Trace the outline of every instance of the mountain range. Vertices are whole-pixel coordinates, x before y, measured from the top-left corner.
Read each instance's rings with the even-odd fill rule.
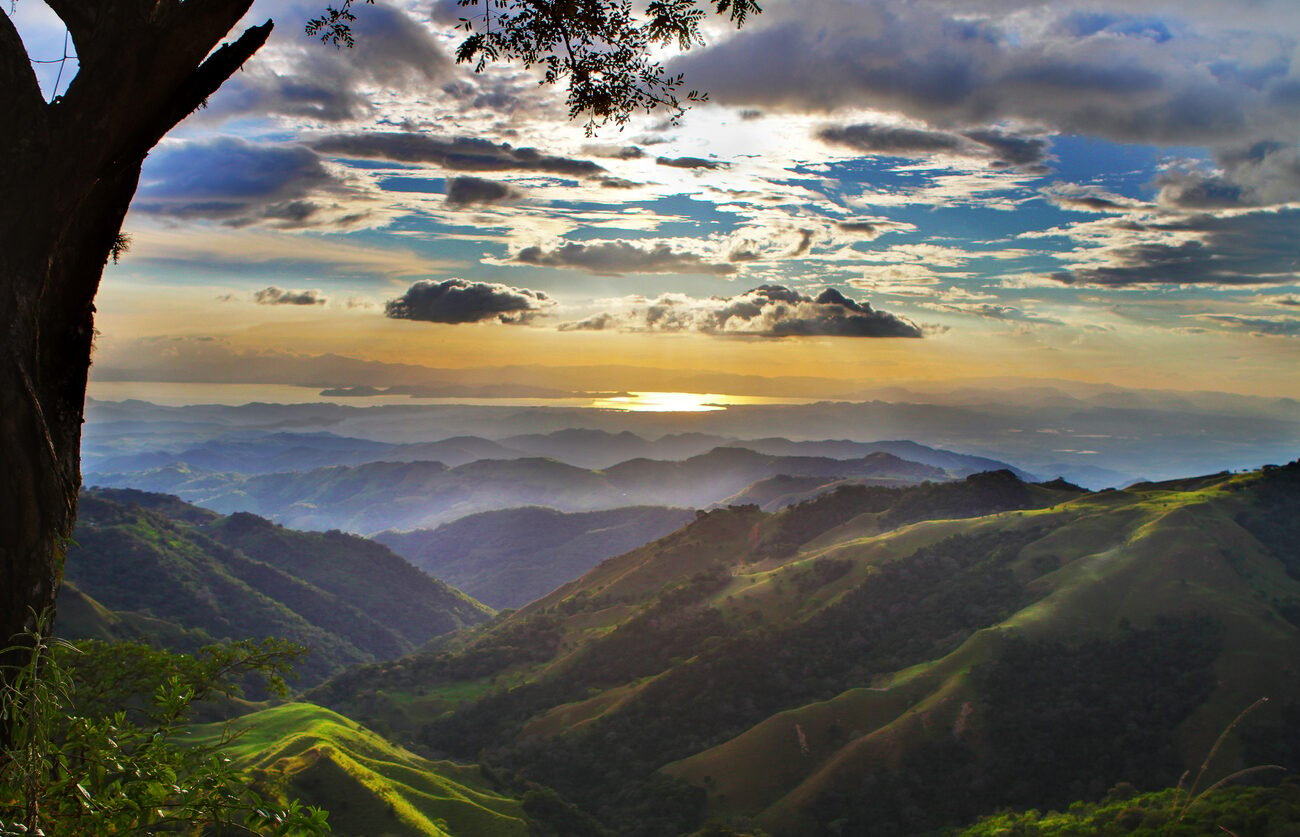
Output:
[[[631,459],[601,470],[587,470],[548,458],[484,459],[453,467],[437,462],[372,462],[355,466],[335,466],[308,471],[249,475],[207,472],[181,464],[139,473],[99,474],[87,478],[93,484],[175,494],[190,502],[225,514],[244,511],[269,517],[282,524],[305,529],[340,529],[365,534],[391,529],[402,530],[433,527],[474,513],[539,504],[562,511],[592,511],[639,505],[706,507],[730,497],[755,482],[777,475],[826,477],[893,485],[951,478],[948,471],[878,451],[848,461],[818,456],[775,456],[743,448],[720,447],[681,461]]]
[[[1236,716],[1262,696],[1273,698],[1216,748],[1206,784],[1252,763],[1300,767],[1300,668],[1300,462],[1285,466],[1089,492],[1062,481],[1032,485],[1005,471],[909,487],[845,486],[771,513],[749,504],[703,512],[681,530],[598,565],[582,576],[493,624],[397,662],[360,666],[307,694],[429,754],[483,759],[493,770],[548,785],[620,836],[692,833],[710,819],[775,835],[918,834],[955,826],[1005,807],[1063,808],[1078,800],[1101,800],[1118,782],[1144,789],[1172,788],[1185,769],[1197,766]]]

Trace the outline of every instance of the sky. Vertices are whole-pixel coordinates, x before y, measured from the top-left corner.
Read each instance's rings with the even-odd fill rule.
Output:
[[[675,124],[657,112],[588,135],[567,117],[562,96],[523,67],[495,66],[480,74],[454,62],[456,3],[382,1],[360,8],[355,49],[325,47],[302,34],[317,4],[258,0],[241,26],[276,20],[271,43],[150,155],[126,226],[131,249],[107,268],[99,297],[94,381],[256,383],[452,394],[550,395],[578,390],[679,389],[764,395],[838,395],[873,385],[918,381],[955,384],[992,377],[1045,378],[1136,387],[1300,397],[1300,5],[1291,0],[818,0],[774,0],[741,31],[710,21],[704,46],[662,58],[709,98]],[[63,27],[38,0],[19,0],[12,11],[35,60],[65,55]],[[75,61],[37,65],[49,96],[58,95],[75,72]]]

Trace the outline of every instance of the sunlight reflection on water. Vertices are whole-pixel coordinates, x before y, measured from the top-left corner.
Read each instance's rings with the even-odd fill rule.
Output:
[[[402,395],[323,396],[319,389],[286,385],[158,382],[91,381],[88,394],[91,398],[107,401],[135,399],[170,406],[205,404],[238,405],[253,402],[288,404],[329,403],[361,407],[396,404],[409,405],[448,405],[514,407],[543,407],[596,409],[627,412],[706,412],[724,410],[731,406],[754,405],[807,404],[821,399],[684,392],[632,391],[615,394],[606,393],[554,398],[526,398],[414,397]]]

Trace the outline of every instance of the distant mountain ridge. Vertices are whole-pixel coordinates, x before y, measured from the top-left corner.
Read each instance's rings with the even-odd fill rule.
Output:
[[[695,517],[691,510],[656,507],[630,507],[604,511],[565,513],[542,507],[528,507],[472,514],[432,530],[380,533],[373,538],[409,560],[418,567],[495,608],[518,608],[581,575],[605,559],[626,552],[675,531]]]
[[[205,472],[179,465],[148,472],[94,475],[87,480],[107,487],[129,487],[178,495],[190,502],[224,513],[250,511],[302,529],[341,529],[362,533],[432,527],[472,514],[506,508],[540,505],[570,512],[602,510],[637,505],[706,507],[727,498],[756,481],[776,475],[840,477],[891,484],[950,479],[948,471],[877,452],[850,461],[808,456],[771,456],[743,448],[723,447],[680,461],[631,459],[601,471],[583,469],[548,458],[484,459],[451,468],[439,462],[373,462],[355,466],[336,466],[305,472],[247,475]]]
[[[492,612],[487,607],[420,571],[382,545],[340,532],[310,533],[286,529],[254,515],[238,513],[225,517],[169,496],[131,490],[93,490],[81,495],[78,522],[65,564],[67,583],[58,628],[63,635],[154,639],[166,644],[196,645],[203,641],[277,636],[308,646],[313,652],[299,669],[309,683],[354,663],[400,656],[438,635],[487,620]]]
[[[743,447],[772,456],[815,456],[852,460],[879,451],[953,471],[957,475],[1010,468],[1025,480],[1035,477],[997,460],[939,449],[905,441],[856,442],[847,440],[797,441],[776,437],[751,440],[703,433],[675,433],[650,440],[633,433],[571,428],[544,434],[515,435],[496,441],[475,436],[457,436],[428,442],[396,444],[321,432],[307,433],[238,431],[193,445],[177,444],[174,450],[149,450],[127,453],[87,452],[85,467],[87,474],[143,471],[185,465],[205,471],[259,474],[307,470],[338,465],[357,465],[379,461],[437,461],[453,467],[484,459],[550,458],[585,469],[603,469],[631,459],[684,460],[720,447]]]

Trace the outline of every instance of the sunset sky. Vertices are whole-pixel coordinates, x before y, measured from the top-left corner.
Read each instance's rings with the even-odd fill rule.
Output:
[[[104,276],[95,371],[99,379],[375,386],[419,382],[398,364],[448,369],[534,365],[536,387],[647,388],[626,370],[580,379],[548,374],[546,367],[635,367],[842,381],[805,387],[828,395],[870,384],[1021,376],[1300,397],[1300,4],[1292,0],[1070,0],[865,0],[773,1],[741,32],[710,24],[707,46],[666,60],[711,98],[673,126],[656,113],[590,136],[566,118],[562,98],[522,68],[496,67],[479,76],[454,62],[456,3],[389,2],[361,8],[356,49],[333,50],[302,35],[316,4],[258,0],[246,23],[276,19],[272,43],[150,156],[127,226],[133,246]],[[33,58],[60,57],[64,30],[38,0],[20,0],[16,13]],[[41,73],[52,96],[59,64],[42,64]]]

